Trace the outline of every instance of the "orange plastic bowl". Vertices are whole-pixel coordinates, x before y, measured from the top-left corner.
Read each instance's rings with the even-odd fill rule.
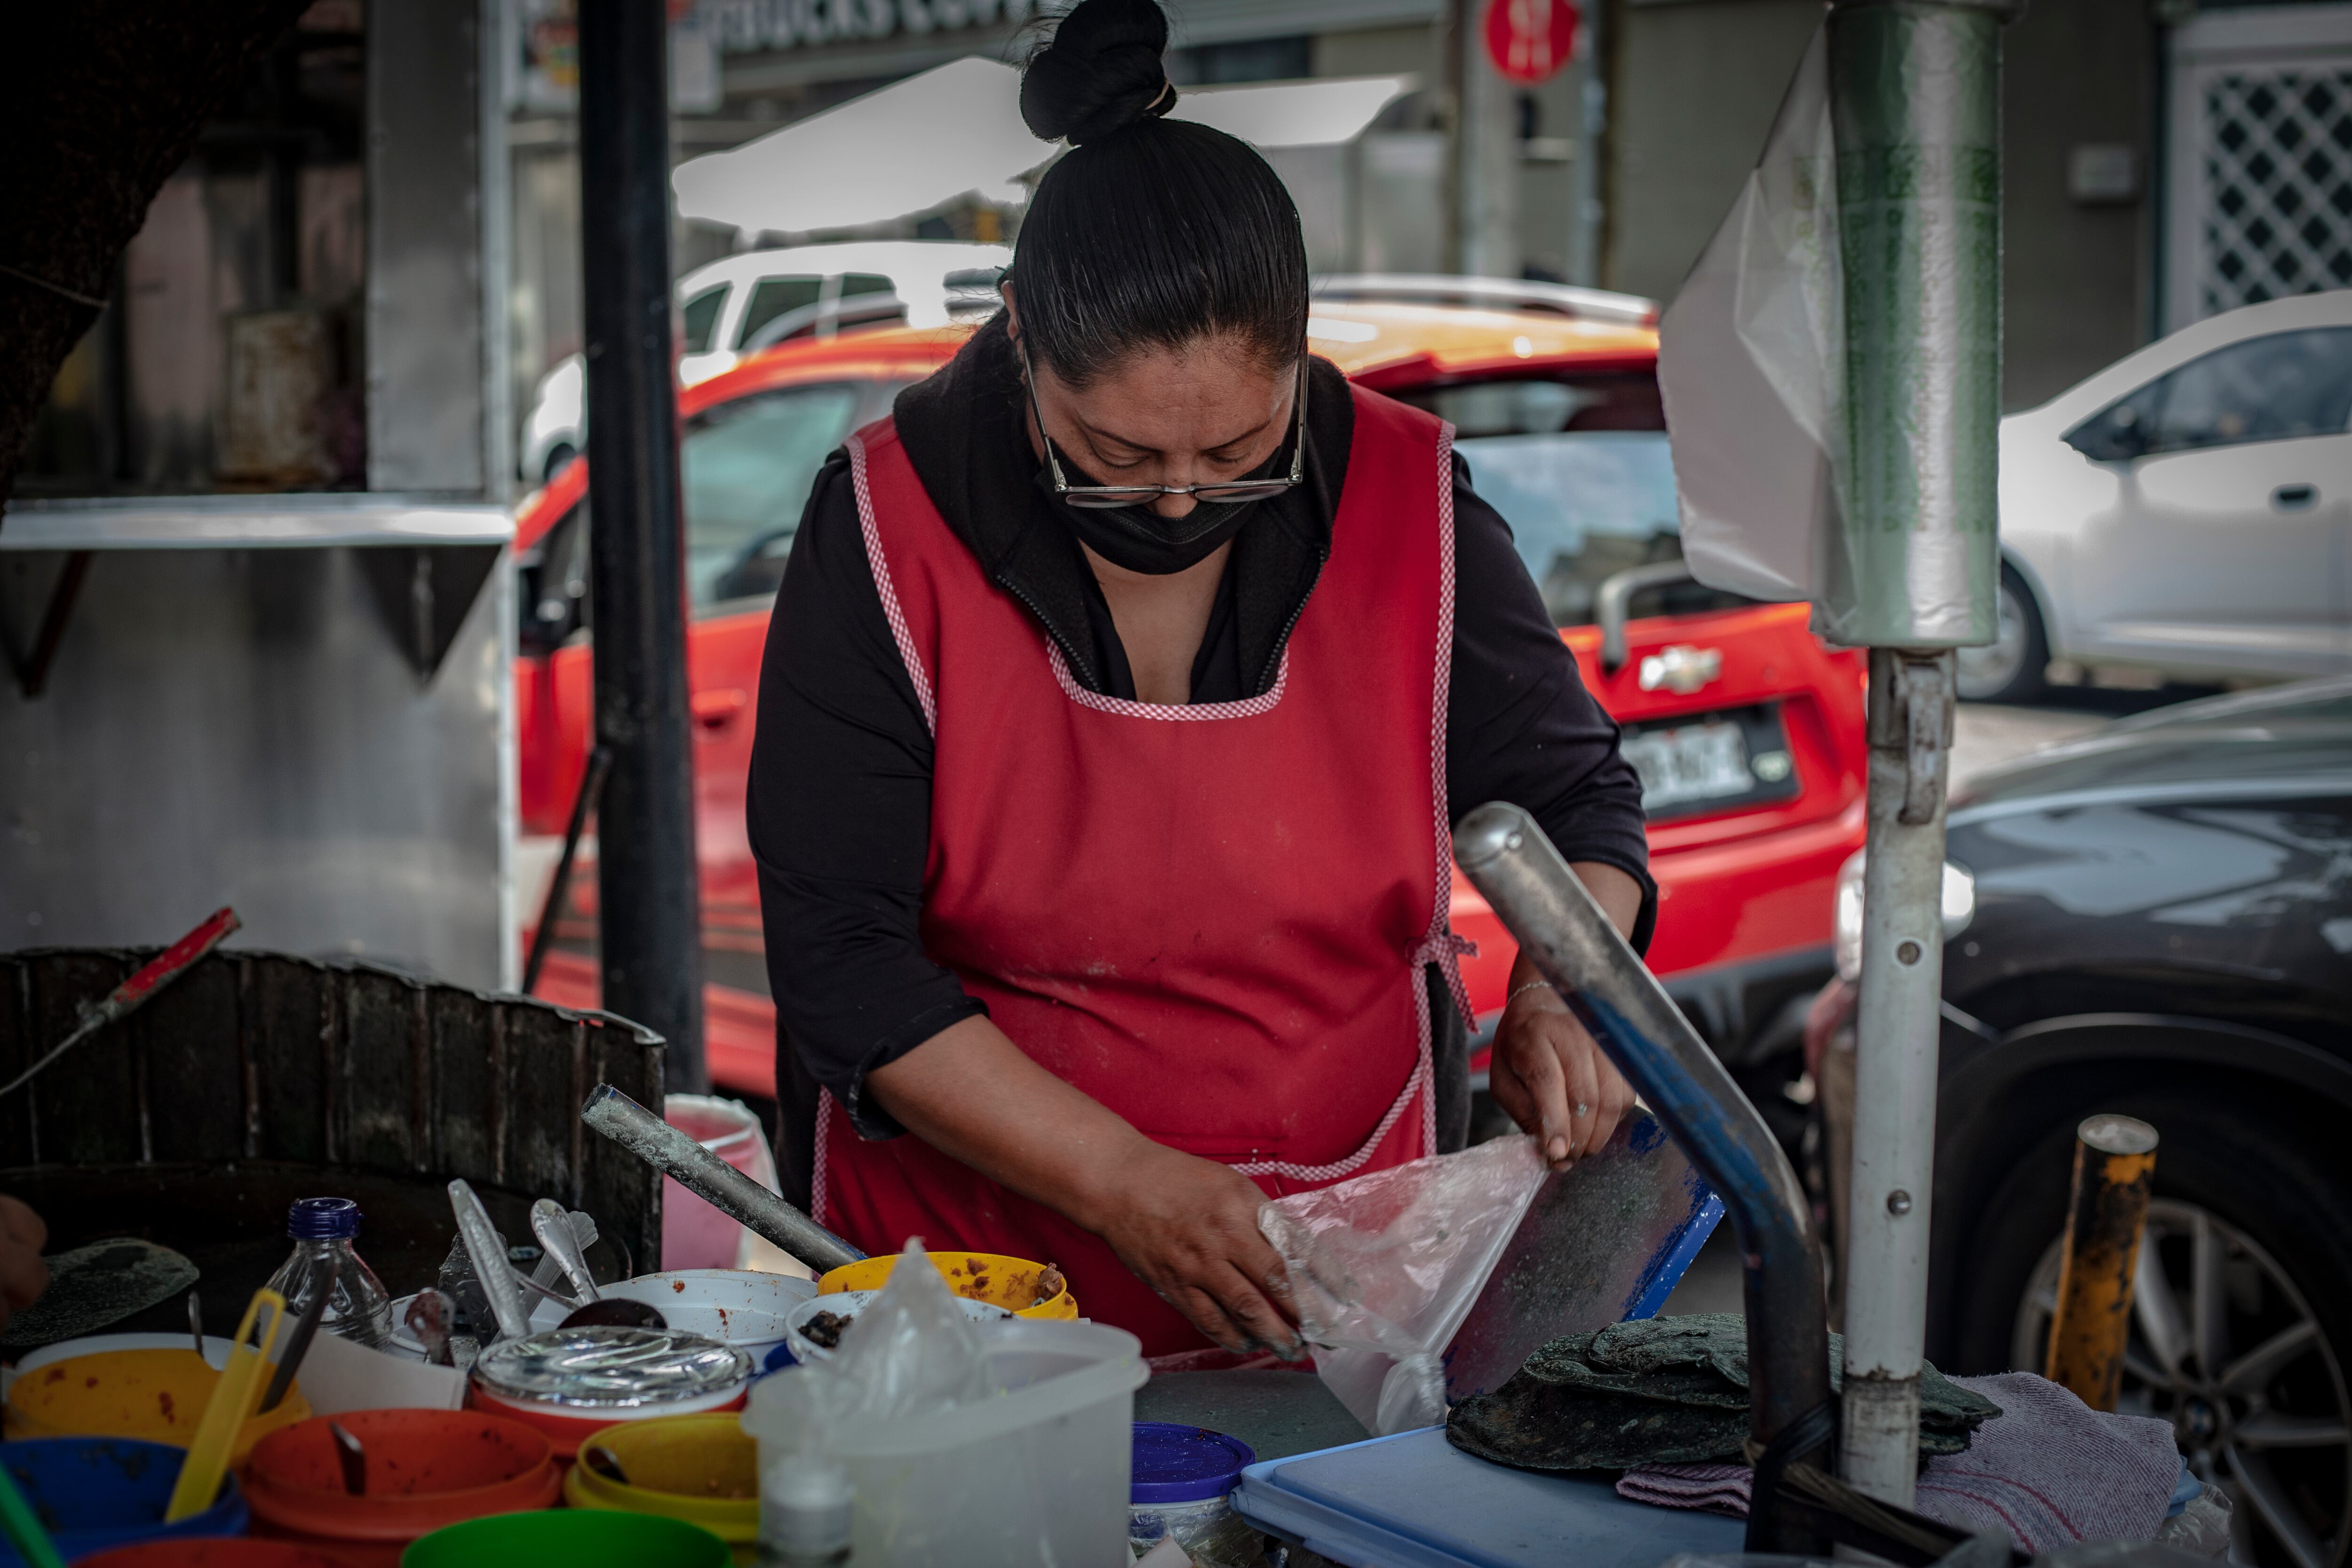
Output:
[[[255,1519],[274,1535],[298,1537],[330,1551],[343,1542],[404,1542],[455,1522],[489,1514],[546,1508],[561,1494],[562,1478],[549,1438],[524,1423],[481,1412],[400,1408],[345,1413],[334,1418],[360,1441],[367,1458],[367,1492],[356,1498],[347,1493],[328,1418],[312,1419],[273,1434],[256,1445],[243,1478]]]
[[[954,1251],[930,1251],[926,1254],[956,1295],[1004,1308],[1021,1318],[1071,1321],[1079,1315],[1077,1303],[1066,1287],[1054,1298],[1035,1305],[1037,1284],[1045,1265],[1003,1255]],[[872,1258],[831,1270],[819,1279],[820,1295],[856,1289],[878,1289],[885,1285],[902,1254]]]

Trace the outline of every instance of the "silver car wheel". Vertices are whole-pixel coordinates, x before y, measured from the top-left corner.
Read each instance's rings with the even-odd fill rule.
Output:
[[[2175,1200],[2153,1200],[2134,1285],[2133,1322],[2118,1411],[2169,1420],[2193,1474],[2222,1489],[2233,1503],[2232,1562],[2326,1568],[2343,1562],[2352,1533],[2352,1405],[2338,1361],[2305,1299],[2284,1269],[2254,1240],[2201,1207]],[[2011,1365],[2038,1371],[2043,1366],[2063,1245],[2053,1240],[2031,1277],[2015,1319]]]
[[[2005,576],[1997,594],[1997,637],[1991,645],[1957,649],[1957,689],[1963,700],[1982,700],[2006,689],[2021,674],[2028,654],[2030,637],[2026,611]]]

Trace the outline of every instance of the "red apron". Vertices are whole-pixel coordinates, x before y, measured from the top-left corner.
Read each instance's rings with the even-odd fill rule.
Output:
[[[1435,418],[1358,389],[1353,442],[1328,560],[1291,635],[1272,689],[1247,701],[1174,707],[1120,700],[1087,691],[1023,605],[993,584],[935,510],[887,419],[858,432],[848,445],[866,548],[883,606],[936,742],[922,941],[1028,1056],[1166,1145],[1230,1163],[1276,1196],[1420,1157],[1434,1146],[1425,963],[1441,963],[1460,1002],[1450,930],[1444,751],[1453,605],[1451,430]],[[818,1217],[871,1252],[897,1252],[910,1235],[932,1247],[989,1251],[1059,1264],[1084,1313],[1139,1333],[1149,1355],[1197,1348],[1207,1342],[1093,1236],[910,1137],[864,1142],[828,1095],[819,1110],[814,1200]]]

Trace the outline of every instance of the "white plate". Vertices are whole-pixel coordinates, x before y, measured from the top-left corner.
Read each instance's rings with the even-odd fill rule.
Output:
[[[783,1339],[785,1317],[793,1308],[815,1295],[814,1281],[758,1270],[681,1270],[648,1275],[598,1288],[602,1298],[641,1301],[657,1308],[669,1327],[703,1335],[748,1352],[757,1362]],[[571,1309],[530,1294],[532,1331],[557,1327]],[[421,1360],[424,1349],[406,1333],[404,1321],[409,1297],[394,1301],[394,1349]]]

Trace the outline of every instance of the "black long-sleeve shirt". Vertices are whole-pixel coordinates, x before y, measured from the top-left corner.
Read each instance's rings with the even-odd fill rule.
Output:
[[[803,1163],[814,1088],[830,1088],[866,1137],[900,1131],[862,1091],[864,1077],[983,1006],[923,950],[919,930],[930,817],[933,743],[880,604],[866,552],[846,458],[837,453],[819,473],[791,552],[764,655],[748,806],[750,841],[759,867],[768,963],[780,1027],[779,1079],[789,1163]],[[1454,470],[1456,600],[1446,735],[1446,787],[1453,818],[1488,800],[1510,800],[1530,811],[1568,859],[1607,863],[1635,876],[1646,891],[1635,941],[1645,943],[1654,911],[1636,774],[1618,752],[1618,728],[1585,689],[1499,515],[1475,496],[1459,457]],[[1035,488],[1011,355],[992,325],[939,374],[900,395],[897,427],[927,492],[995,581],[1040,621],[1081,683],[1111,697],[1134,698],[1133,680],[1106,603],[1070,532]],[[1309,397],[1309,484],[1262,508],[1237,537],[1192,673],[1192,702],[1236,701],[1266,689],[1279,666],[1282,640],[1322,565],[1352,432],[1352,408],[1340,374],[1318,360]]]

